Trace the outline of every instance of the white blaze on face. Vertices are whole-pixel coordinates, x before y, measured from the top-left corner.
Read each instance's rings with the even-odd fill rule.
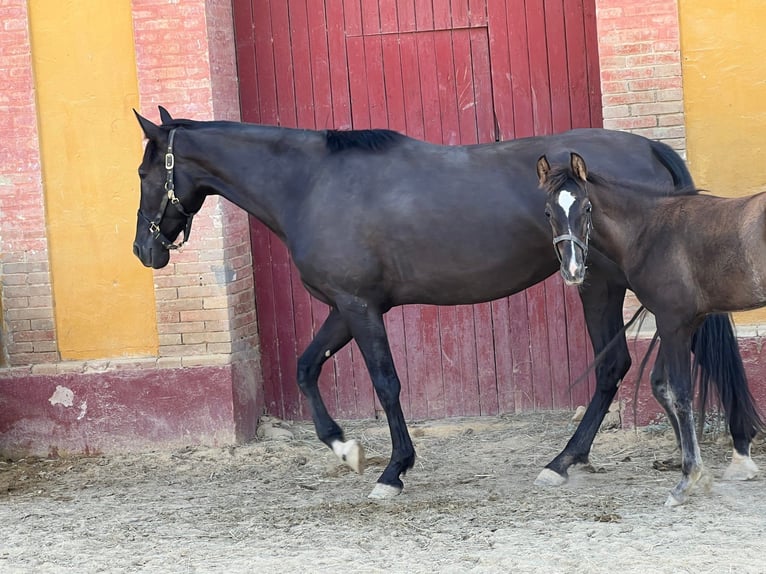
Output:
[[[559,193],[558,200],[558,204],[564,212],[567,220],[567,233],[572,235],[571,225],[569,221],[570,211],[576,200],[575,196],[570,192],[565,189]],[[578,264],[575,257],[576,253],[573,243],[570,242],[570,245],[568,267],[569,273],[574,277],[578,270]]]

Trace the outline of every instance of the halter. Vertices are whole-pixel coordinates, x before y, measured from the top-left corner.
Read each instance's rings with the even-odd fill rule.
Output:
[[[557,246],[560,243],[564,241],[570,241],[581,248],[583,252],[583,261],[587,260],[589,237],[592,226],[592,221],[590,213],[587,213],[586,218],[586,228],[584,242],[577,237],[569,233],[556,236],[553,239],[553,243],[557,257],[560,263],[562,262],[562,258]]]
[[[138,216],[149,224],[149,231],[154,239],[160,242],[165,249],[174,250],[179,248],[188,241],[190,235],[193,217],[196,213],[188,213],[183,207],[175,194],[174,187],[174,169],[175,161],[173,151],[173,144],[177,127],[170,130],[168,148],[165,157],[166,181],[164,187],[166,192],[163,196],[157,215],[151,220],[138,209]],[[186,217],[186,224],[184,230],[184,237],[180,244],[176,244],[169,240],[160,230],[160,225],[165,215],[168,202],[175,206],[182,215]]]

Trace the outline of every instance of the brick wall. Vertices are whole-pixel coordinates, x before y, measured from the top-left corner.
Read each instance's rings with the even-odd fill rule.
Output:
[[[684,155],[686,147],[683,106],[683,97],[677,0],[596,0],[604,127],[628,131],[666,142]]]
[[[34,85],[27,18],[27,0],[8,0],[0,4],[0,109],[0,212],[0,301],[0,365],[14,366],[53,362],[58,360],[48,259],[44,204],[38,140]]]
[[[184,366],[228,362],[232,354],[251,350],[255,347],[256,328],[248,219],[244,212],[222,199],[211,197],[195,219],[192,241],[180,252],[173,253],[169,266],[155,273],[158,326],[160,338],[160,365],[165,366]],[[155,0],[133,0],[133,6],[137,63],[142,113],[158,122],[157,104],[165,106],[174,117],[187,117],[193,119],[239,119],[239,112],[231,5],[227,0],[187,0],[182,3],[159,3]]]
[[[210,198],[195,221],[193,239],[181,253],[174,253],[168,268],[155,273],[155,292],[160,341],[159,358],[111,360],[61,363],[57,348],[48,258],[44,201],[26,0],[8,0],[0,5],[0,80],[4,86],[0,96],[0,157],[0,287],[0,366],[11,366],[14,371],[49,374],[136,367],[145,368],[227,363],[239,352],[253,353],[257,340],[248,218],[244,212],[222,199]],[[132,1],[141,112],[158,121],[157,103],[165,106],[176,116],[197,119],[240,119],[231,5],[228,0],[186,0],[172,3],[149,0]],[[141,137],[136,123],[135,136]]]

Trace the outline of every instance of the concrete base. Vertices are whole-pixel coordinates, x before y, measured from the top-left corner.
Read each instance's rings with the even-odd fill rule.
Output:
[[[255,436],[257,420],[263,409],[263,400],[256,360],[230,364],[175,368],[105,370],[101,372],[3,375],[0,370],[0,454],[7,457],[113,453],[202,444],[216,446],[246,441]]]

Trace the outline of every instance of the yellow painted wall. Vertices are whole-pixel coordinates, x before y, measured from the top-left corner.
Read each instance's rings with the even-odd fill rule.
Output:
[[[132,253],[138,195],[136,169],[141,157],[141,141],[131,109],[139,104],[132,31],[131,4],[129,0],[29,0],[29,12],[32,53],[36,85],[51,272],[59,349],[62,359],[87,359],[157,354],[158,342],[152,272],[142,267]]]
[[[679,9],[688,163],[697,184],[717,195],[730,196],[746,195],[766,190],[766,65],[764,35],[766,28],[766,3],[762,0],[679,0]],[[737,315],[737,323],[766,323],[766,311],[760,310]]]

